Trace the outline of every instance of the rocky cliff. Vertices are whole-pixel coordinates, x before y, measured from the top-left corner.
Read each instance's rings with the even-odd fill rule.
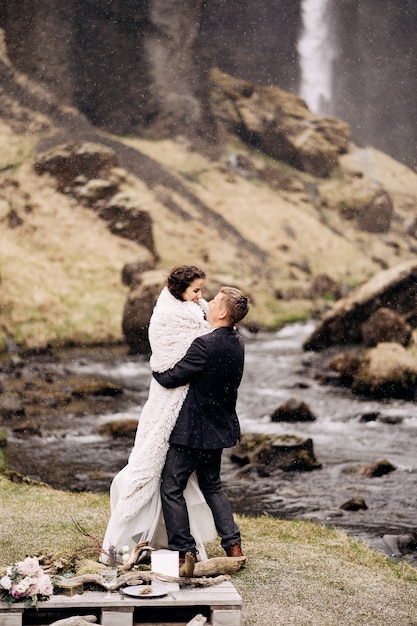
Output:
[[[75,106],[95,124],[119,134],[151,132],[155,135],[183,132],[194,135],[209,129],[204,97],[206,67],[197,49],[197,39],[202,0],[162,1],[135,0],[103,2],[99,0],[60,3],[53,0],[39,2],[7,0],[0,12],[0,24],[5,30],[8,53],[14,65],[56,95],[64,103]]]
[[[10,57],[16,67],[56,94],[62,102],[76,107],[95,124],[117,134],[139,134],[143,136],[174,136],[178,133],[215,139],[216,133],[207,104],[208,87],[207,80],[208,70],[215,65],[225,72],[258,85],[275,85],[294,93],[300,92],[300,71],[297,45],[302,27],[301,0],[257,0],[212,0],[208,3],[201,0],[68,0],[62,3],[55,0],[4,0],[0,7],[0,27],[4,29]],[[356,143],[369,143],[411,166],[417,165],[415,113],[416,74],[414,70],[416,47],[414,32],[417,18],[417,5],[411,0],[395,3],[386,0],[348,1],[330,3],[331,35],[327,45],[334,47],[331,114],[349,123]]]

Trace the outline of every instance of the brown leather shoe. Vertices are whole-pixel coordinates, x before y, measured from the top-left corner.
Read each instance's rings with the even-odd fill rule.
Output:
[[[232,544],[226,551],[227,556],[230,557],[240,557],[244,556],[242,549],[240,544]]]

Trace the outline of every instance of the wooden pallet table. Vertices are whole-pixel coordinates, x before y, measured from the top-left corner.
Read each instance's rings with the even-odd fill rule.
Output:
[[[231,582],[224,582],[217,585],[201,588],[187,588],[179,589],[177,584],[166,596],[155,598],[132,597],[115,592],[109,600],[104,598],[104,592],[96,591],[86,591],[82,595],[66,596],[55,595],[45,602],[39,602],[37,609],[28,609],[23,604],[17,603],[10,606],[0,602],[0,626],[45,626],[65,617],[80,615],[95,615],[100,626],[143,626],[150,623],[154,624],[179,626],[185,624],[198,614],[205,616],[209,626],[241,626],[242,599]]]

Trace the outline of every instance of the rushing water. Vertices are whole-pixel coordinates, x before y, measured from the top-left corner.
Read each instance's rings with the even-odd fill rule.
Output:
[[[380,538],[385,534],[405,534],[417,529],[417,459],[415,449],[417,430],[417,408],[415,403],[398,400],[379,402],[354,396],[349,389],[321,384],[315,376],[329,357],[323,354],[305,353],[301,351],[302,342],[312,330],[312,325],[291,325],[272,337],[268,335],[261,336],[248,345],[245,376],[239,403],[239,412],[243,430],[268,433],[293,433],[312,438],[317,459],[323,465],[322,469],[306,473],[286,473],[268,490],[264,481],[265,493],[259,496],[260,509],[286,517],[295,516],[341,527],[349,533],[365,539],[376,547],[384,549]],[[280,404],[293,396],[307,403],[316,417],[315,421],[292,424],[284,423],[271,423],[269,416]],[[354,470],[381,460],[388,460],[397,470],[377,478],[365,478]],[[369,509],[354,512],[341,510],[340,505],[352,498],[363,498]],[[362,421],[361,416],[373,413],[378,414],[376,421]]]
[[[278,332],[246,337],[245,372],[239,394],[238,411],[243,432],[295,434],[312,438],[317,459],[322,465],[322,469],[306,472],[274,472],[270,478],[250,478],[242,481],[235,478],[236,469],[225,454],[223,474],[235,512],[260,514],[267,513],[289,519],[294,517],[308,519],[342,528],[348,533],[364,539],[376,547],[384,549],[381,537],[385,534],[406,534],[417,528],[417,463],[415,449],[417,430],[417,408],[415,403],[398,400],[379,402],[355,397],[347,388],[320,384],[317,375],[330,355],[303,352],[302,343],[314,327],[310,323],[291,325]],[[34,478],[45,480],[57,487],[78,490],[86,488],[106,492],[113,476],[126,462],[132,442],[124,440],[112,440],[97,433],[97,427],[105,421],[138,417],[146,397],[151,374],[146,358],[119,351],[111,352],[105,361],[92,354],[86,354],[81,358],[68,358],[67,368],[85,374],[95,374],[118,382],[126,390],[123,408],[120,412],[80,417],[65,416],[60,424],[56,421],[43,431],[42,436],[28,439],[9,439],[9,455],[12,466]],[[311,422],[287,423],[272,423],[269,416],[280,404],[293,397],[308,404],[317,420]],[[396,467],[395,471],[378,478],[367,478],[357,473],[357,468],[385,459]],[[352,498],[364,498],[368,509],[355,512],[342,510],[340,505]],[[364,421],[359,418],[366,413],[380,414],[375,421]],[[405,557],[413,562],[413,555]]]

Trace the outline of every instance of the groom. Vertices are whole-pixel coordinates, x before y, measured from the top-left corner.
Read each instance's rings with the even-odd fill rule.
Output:
[[[243,556],[240,531],[234,520],[230,503],[223,489],[220,477],[222,449],[235,446],[240,437],[240,427],[236,412],[237,391],[242,378],[244,362],[244,344],[234,326],[246,316],[249,306],[247,297],[238,289],[224,286],[209,303],[208,320],[212,328],[211,332],[194,340],[184,357],[172,368],[162,373],[152,372],[155,379],[165,388],[173,388],[190,383],[189,388],[170,438],[170,444],[162,474],[161,489],[162,506],[167,532],[169,549],[179,551],[181,566],[187,552],[191,552],[196,560],[196,543],[190,532],[188,513],[183,493],[190,475],[196,471],[200,488],[212,512],[217,531],[221,538],[221,544],[228,556],[233,557]]]

